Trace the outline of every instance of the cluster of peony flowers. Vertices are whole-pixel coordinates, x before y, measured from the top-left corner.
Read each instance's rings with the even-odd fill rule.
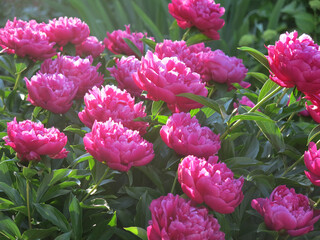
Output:
[[[320,217],[320,210],[316,210],[311,207],[307,196],[301,194],[297,194],[293,188],[289,189],[284,185],[281,185],[274,189],[269,198],[262,198],[252,199],[251,206],[260,213],[263,217],[266,225],[269,229],[277,231],[285,230],[289,235],[294,236],[299,236],[307,233],[313,230],[314,223],[318,221]]]
[[[110,168],[121,171],[128,171],[133,166],[142,166],[148,164],[154,157],[153,144],[143,139],[138,132],[125,127],[120,123],[115,122],[110,118],[108,121],[102,122],[95,121],[91,132],[86,134],[83,140],[85,148],[95,159],[109,166]]]
[[[191,71],[191,69],[186,66],[185,63],[179,60],[175,57],[166,57],[160,60],[155,53],[148,51],[146,55],[141,60],[141,65],[137,72],[133,74],[134,80],[138,87],[146,91],[147,91],[147,98],[156,101],[162,100],[166,102],[169,109],[173,112],[186,112],[192,109],[201,107],[202,105],[192,100],[182,97],[177,96],[178,94],[185,93],[191,93],[202,96],[206,96],[208,92],[204,83],[202,83],[198,74]]]
[[[177,41],[165,40],[161,43],[158,43],[155,48],[155,54],[161,59],[168,57],[177,57],[181,61],[182,61],[194,72],[200,74],[201,80],[206,83],[210,81],[226,84],[232,89],[232,84],[237,83],[246,88],[250,86],[250,84],[243,81],[246,76],[248,70],[243,64],[242,60],[235,57],[230,57],[224,54],[223,51],[219,50],[212,51],[209,47],[205,47],[203,43],[187,46],[186,41]]]
[[[7,123],[7,131],[8,135],[3,138],[7,145],[11,146],[17,153],[17,157],[22,161],[40,161],[42,155],[47,155],[51,158],[56,159],[61,159],[66,157],[68,153],[64,147],[67,142],[67,137],[57,129],[53,127],[49,129],[45,128],[42,123],[38,123],[27,120],[21,122],[17,122],[15,117],[14,120]]]
[[[96,66],[92,66],[93,60],[91,56],[83,59],[78,56],[74,57],[70,56],[65,56],[58,54],[58,56],[55,60],[47,59],[42,63],[40,71],[29,80],[25,78],[26,85],[29,92],[28,99],[33,105],[38,106],[58,114],[66,113],[72,105],[74,99],[81,99],[88,90],[95,86],[101,86],[104,80],[103,75],[98,72],[99,64]]]
[[[169,13],[176,19],[179,26],[184,29],[189,28],[194,26],[200,30],[204,34],[210,38],[214,40],[219,40],[220,38],[218,31],[220,29],[224,26],[225,21],[221,18],[226,10],[222,7],[220,7],[220,4],[216,4],[214,0],[172,0],[172,2],[168,4]]]
[[[308,151],[305,151],[304,156],[304,161],[306,166],[309,171],[305,171],[305,173],[308,178],[312,183],[313,184],[317,186],[320,186],[320,150],[317,149],[317,145],[313,142],[310,142]]]
[[[160,135],[162,139],[166,144],[166,145],[174,150],[179,154],[186,156],[189,155],[193,155],[198,157],[207,159],[211,156],[217,154],[220,148],[220,141],[219,136],[212,132],[211,128],[205,127],[201,127],[195,116],[191,118],[190,113],[185,113],[175,113],[168,118],[166,125],[162,126],[160,131]]]
[[[128,39],[129,40],[138,48],[142,55],[143,53],[144,55],[144,45],[142,41],[140,40],[143,38],[147,38],[151,40],[155,40],[154,39],[153,37],[147,37],[147,33],[136,32],[132,33],[131,34],[130,25],[125,25],[126,29],[125,31],[121,30],[116,30],[111,33],[107,32],[107,36],[104,40],[105,45],[108,50],[115,54],[134,55],[136,55],[132,49],[127,44],[124,39]]]
[[[94,86],[84,97],[85,106],[83,111],[78,114],[80,119],[87,127],[91,128],[95,121],[102,122],[108,121],[110,117],[114,121],[122,124],[123,126],[133,130],[138,130],[141,135],[145,134],[148,126],[148,122],[135,121],[133,120],[139,117],[143,118],[146,116],[145,109],[142,102],[135,104],[135,99],[126,91],[110,85],[106,85],[100,89]]]
[[[179,165],[178,170],[178,181],[180,182],[183,192],[192,200],[199,204],[204,203],[209,206],[212,210],[224,214],[228,214],[234,212],[235,208],[242,202],[243,198],[242,188],[244,181],[243,177],[235,179],[232,171],[227,167],[225,163],[217,163],[219,157],[210,157],[208,161],[204,159],[195,157],[190,155],[190,156],[185,157]]]
[[[149,223],[147,230],[148,240],[174,239],[178,240],[187,239],[201,239],[220,240],[225,238],[225,234],[220,231],[220,226],[217,220],[212,215],[208,214],[208,209],[201,207],[199,208],[192,205],[191,201],[188,201],[176,195],[168,194],[152,201],[149,208],[151,212],[152,219]]]

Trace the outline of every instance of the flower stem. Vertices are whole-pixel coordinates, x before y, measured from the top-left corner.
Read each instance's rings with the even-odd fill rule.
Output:
[[[190,32],[191,28],[188,28],[186,32],[184,34],[182,38],[182,41],[185,41],[187,37]]]
[[[313,207],[317,207],[318,206],[320,202],[320,197],[317,202],[313,205]]]
[[[279,85],[277,88],[267,95],[262,99],[252,108],[247,112],[250,113],[255,111],[262,105],[267,101],[270,99],[282,89],[281,85],[280,87]],[[235,128],[244,120],[240,119],[239,119],[228,129],[227,130],[224,134],[221,135],[220,139],[223,139]]]
[[[174,191],[176,184],[178,176],[178,172],[176,172],[176,173],[172,187],[170,193],[172,193],[173,195]]]
[[[105,172],[103,176],[101,177],[97,183],[83,199],[81,202],[83,202],[97,189],[100,184],[104,179],[107,175],[109,171],[109,167],[108,167]]]
[[[28,179],[26,179],[26,197],[27,205],[28,219],[29,229],[32,229],[31,218],[30,203],[30,194],[29,196],[30,188],[30,184],[29,186],[30,180]],[[28,167],[29,169],[32,165],[32,161],[30,161],[28,165]]]
[[[285,96],[289,89],[290,88],[285,88],[283,92],[280,96],[276,103],[277,107],[284,96]]]

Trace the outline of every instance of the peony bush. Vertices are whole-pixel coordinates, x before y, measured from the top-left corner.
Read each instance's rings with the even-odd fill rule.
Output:
[[[126,30],[104,31],[105,40],[93,35],[88,24],[79,18],[63,16],[39,23],[35,20],[27,21],[15,18],[0,28],[0,136],[0,239],[141,239],[145,240],[226,239],[318,239],[320,223],[320,149],[320,115],[319,46],[313,36],[294,29],[284,29],[273,42],[269,39],[259,51],[243,44],[250,36],[244,36],[238,49],[231,49],[224,39],[229,17],[232,13],[228,4],[212,0],[169,0],[166,10],[173,21],[168,34],[162,35],[159,29],[137,5],[133,5],[150,28],[150,32],[137,32],[133,23],[124,26]]]

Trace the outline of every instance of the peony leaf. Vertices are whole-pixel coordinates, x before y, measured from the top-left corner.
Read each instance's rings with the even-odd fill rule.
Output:
[[[148,240],[147,233],[148,232],[144,229],[139,227],[128,227],[124,228],[125,230],[130,232],[137,236],[138,237],[143,240]]]
[[[123,39],[134,53],[139,57],[139,60],[142,56],[142,55],[140,51],[136,45],[129,39],[127,38],[123,38]]]
[[[45,239],[51,235],[59,229],[56,227],[52,227],[48,229],[30,229],[25,231],[22,236],[22,239],[27,240]]]
[[[248,71],[247,76],[250,76],[256,79],[262,83],[264,84],[269,78],[269,77],[262,73],[256,72],[249,72]]]
[[[238,50],[244,51],[248,53],[258,61],[265,67],[270,71],[270,68],[269,63],[265,55],[257,50],[249,47],[241,47],[237,49],[240,49]]]
[[[317,126],[313,128],[311,132],[310,132],[308,136],[307,144],[308,146],[310,142],[319,135],[320,135],[320,125],[317,125]]]
[[[260,93],[258,97],[258,102],[262,99],[268,94],[277,88],[279,86],[276,83],[269,79],[269,80],[266,81],[260,91]]]
[[[79,204],[78,198],[74,197],[71,202],[69,208],[70,216],[72,227],[73,235],[75,239],[81,239],[83,230],[82,227],[82,210]]]
[[[170,38],[172,41],[179,40],[180,40],[181,36],[180,38],[180,28],[177,23],[176,18],[172,23],[169,29]]]
[[[21,234],[18,227],[17,226],[14,222],[13,220],[6,216],[2,213],[0,213],[0,234],[2,234],[8,238],[11,239],[21,239]]]
[[[80,126],[74,125],[70,125],[66,127],[63,131],[66,131],[75,133],[82,137],[84,137],[87,132],[87,131],[84,130],[79,127]]]
[[[201,96],[190,93],[182,93],[176,96],[180,96],[188,98],[204,105],[216,111],[216,112],[220,112],[220,107],[221,107],[218,103],[211,99]]]
[[[155,42],[152,40],[147,38],[143,38],[139,40],[141,40],[141,41],[148,45],[148,47],[149,47],[153,50],[154,50],[156,46],[156,42]]]
[[[274,239],[278,239],[278,235],[279,235],[277,231],[272,231],[267,228],[264,222],[260,224],[257,230],[258,233],[262,232],[267,233],[273,236]]]
[[[186,42],[186,43],[188,46],[199,43],[212,40],[212,39],[201,33],[197,33],[199,34],[196,34],[192,36],[189,38],[188,39]]]
[[[250,113],[245,113],[240,115],[236,115],[231,118],[230,120],[230,124],[238,120],[249,120],[258,121],[262,121],[275,122],[266,115],[258,112],[252,112]]]

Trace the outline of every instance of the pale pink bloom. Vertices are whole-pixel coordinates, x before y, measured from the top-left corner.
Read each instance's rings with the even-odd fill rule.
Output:
[[[127,91],[132,95],[138,97],[141,95],[142,91],[136,84],[133,79],[132,73],[136,73],[140,66],[140,61],[134,56],[130,56],[128,57],[122,57],[121,60],[117,59],[115,60],[116,64],[116,65],[111,68],[106,69],[110,71],[110,75],[115,78],[118,83],[118,87],[123,90],[125,89]]]
[[[217,212],[224,214],[228,214],[234,212],[235,208],[242,202],[243,198],[242,187],[244,182],[244,178],[235,179],[232,171],[227,167],[225,163],[216,163],[217,159],[211,159],[208,161],[202,158],[198,158],[190,155],[185,157],[179,165],[178,172],[178,179],[181,185],[183,192],[191,199],[199,204],[204,203],[208,205],[212,209]]]
[[[305,171],[305,173],[308,178],[314,185],[319,186],[320,186],[320,150],[317,149],[317,145],[313,142],[310,142],[308,151],[305,151],[304,156],[304,161],[306,166],[309,171]]]
[[[134,166],[142,166],[148,164],[154,157],[153,145],[141,137],[138,131],[134,131],[126,128],[121,123],[117,123],[110,119],[105,122],[99,122],[95,121],[92,128],[92,132],[86,134],[83,140],[85,148],[95,159],[107,165],[112,169],[122,171],[129,171],[130,168]]]
[[[57,129],[53,127],[49,129],[45,128],[42,123],[38,123],[27,120],[18,123],[14,117],[14,120],[7,123],[7,130],[8,136],[4,137],[6,144],[12,147],[17,153],[17,157],[22,161],[40,161],[42,155],[49,155],[49,157],[54,159],[59,158],[65,158],[68,153],[64,147],[67,142],[67,137]]]
[[[224,83],[231,87],[233,83],[241,83],[244,79],[248,70],[243,64],[242,60],[235,57],[230,57],[224,54],[224,52],[220,50],[216,50],[214,51],[210,51],[202,53],[200,57],[199,63],[196,67],[195,71],[201,75],[201,79],[207,82],[211,80],[218,83]]]
[[[201,107],[202,105],[194,101],[184,97],[175,96],[182,93],[192,93],[197,95],[206,96],[208,92],[204,83],[202,83],[198,74],[191,71],[185,64],[174,57],[160,59],[149,50],[144,58],[142,56],[140,69],[135,73],[133,75],[135,83],[143,90],[147,91],[147,98],[156,101],[160,100],[165,101],[172,112],[186,112],[192,109]]]
[[[270,77],[274,82],[283,87],[290,88],[296,86],[298,90],[303,92],[306,94],[315,94],[320,93],[320,55],[319,46],[315,44],[311,37],[305,34],[301,35],[298,39],[298,32],[294,31],[290,33],[281,34],[279,40],[273,45],[268,45],[268,56],[267,56],[271,70],[271,74]]]
[[[124,38],[128,39],[138,48],[142,55],[144,52],[144,45],[142,41],[140,40],[143,38],[148,38],[152,40],[154,40],[155,39],[151,37],[147,37],[147,33],[136,32],[132,33],[131,34],[130,25],[125,25],[126,29],[125,31],[121,30],[116,30],[111,33],[107,32],[107,38],[104,39],[104,43],[107,49],[113,53],[115,54],[134,55],[137,57],[133,50],[130,48],[124,40]]]
[[[213,216],[209,214],[207,209],[203,207],[198,208],[192,205],[190,201],[185,200],[177,195],[175,196],[170,193],[166,196],[162,196],[159,198],[152,201],[149,208],[151,212],[152,219],[149,223],[147,230],[148,240],[185,240],[189,239],[200,240],[200,239],[221,240],[225,239],[225,234],[220,231],[220,226],[217,220]]]
[[[85,41],[81,42],[80,44],[76,45],[76,54],[82,57],[88,56],[90,55],[94,58],[95,58],[99,57],[102,52],[104,51],[105,47],[105,45],[94,36],[90,36],[86,38]]]
[[[79,19],[78,18],[66,17],[59,17],[58,20],[56,18],[52,20],[49,20],[49,22],[47,25],[44,29],[44,30],[49,37],[51,41],[56,43],[61,46],[65,46],[69,42],[76,45],[81,43],[86,40],[86,39],[90,34],[90,30],[87,24]]]
[[[75,98],[80,100],[84,96],[86,92],[94,86],[100,87],[104,83],[103,75],[97,71],[101,65],[101,63],[97,64],[97,66],[92,65],[93,61],[92,57],[88,56],[87,58],[83,59],[78,56],[75,57],[71,56],[67,56],[59,55],[55,60],[47,59],[41,66],[41,73],[48,73],[52,74],[57,73],[61,73],[71,81],[73,81],[75,85],[78,89]]]
[[[12,54],[16,54],[20,57],[28,57],[33,60],[42,60],[50,58],[56,54],[56,49],[54,49],[55,42],[50,42],[48,36],[42,31],[44,24],[39,24],[34,20],[30,20],[29,22],[18,20],[15,17],[13,21],[8,20],[4,28],[0,28],[0,45],[7,53]]]
[[[270,229],[276,231],[281,231],[285,230],[289,235],[294,236],[299,236],[307,233],[313,230],[313,225],[319,220],[320,216],[320,211],[312,208],[310,205],[308,197],[304,195],[295,193],[294,188],[288,189],[285,185],[281,185],[274,189],[269,198],[262,198],[252,199],[251,206],[256,210],[263,216],[266,226]]]
[[[30,82],[26,77],[25,80],[28,91],[28,99],[33,105],[41,107],[50,111],[54,113],[61,114],[66,113],[71,107],[73,103],[73,99],[77,91],[77,88],[72,81],[71,81],[62,74],[48,74],[39,72],[31,78]]]
[[[217,154],[220,148],[220,141],[219,136],[214,133],[207,127],[201,127],[196,117],[191,118],[190,113],[175,113],[171,116],[169,118],[166,125],[162,126],[160,131],[160,135],[162,139],[166,144],[166,145],[174,150],[179,154],[184,155],[194,155],[200,157],[208,158],[213,155]]]
[[[147,122],[137,121],[133,120],[139,117],[142,118],[146,116],[145,107],[142,102],[135,104],[135,100],[129,93],[114,86],[106,85],[100,89],[94,87],[84,96],[85,107],[83,111],[79,113],[79,118],[87,127],[91,128],[95,120],[101,122],[107,121],[110,117],[114,122],[120,122],[126,127],[133,130],[138,130],[142,136],[146,131],[148,124]]]
[[[216,4],[214,0],[172,0],[172,3],[168,4],[169,13],[177,20],[177,24],[183,29],[188,28],[194,26],[200,30],[204,34],[210,38],[214,40],[219,40],[220,38],[218,31],[224,26],[225,21],[221,18],[226,10],[222,7],[220,7],[220,4]]]

